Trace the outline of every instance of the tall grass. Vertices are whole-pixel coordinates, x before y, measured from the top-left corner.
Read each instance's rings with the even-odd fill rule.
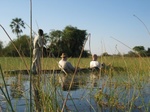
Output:
[[[108,107],[112,112],[112,110],[115,111],[121,110],[122,111],[140,111],[148,112],[149,111],[150,101],[146,102],[146,97],[144,96],[149,94],[144,92],[146,91],[150,91],[149,88],[150,82],[149,84],[150,76],[150,67],[149,69],[150,62],[150,58],[145,58],[139,57],[135,58],[123,57],[114,57],[111,63],[113,63],[113,67],[110,73],[111,74],[107,76],[107,80],[103,82],[101,90],[94,96],[101,107],[101,108]],[[106,59],[109,60],[109,59],[110,58]]]
[[[150,102],[146,103],[145,104],[144,93],[142,93],[146,90],[144,88],[149,84],[150,70],[149,66],[150,62],[150,58],[147,57],[143,58],[139,57],[135,58],[127,57],[102,57],[103,63],[104,61],[106,65],[109,65],[108,68],[106,67],[104,72],[101,77],[102,82],[100,92],[98,87],[95,97],[100,105],[101,107],[106,106],[112,109],[116,108],[121,110],[125,110],[132,111],[133,108],[139,110],[149,111],[149,107],[148,107]],[[39,92],[40,100],[41,103],[39,105],[43,111],[61,111],[61,107],[59,103],[58,104],[58,99],[62,98],[62,102],[65,100],[62,94],[58,91],[60,91],[64,92],[59,88],[58,88],[60,84],[58,83],[57,78],[58,80],[57,74],[52,73],[52,75],[48,74],[44,76],[40,76],[40,82],[39,84],[35,83],[34,88],[35,89]],[[0,57],[0,62],[4,70],[6,70],[27,69],[23,66],[23,62],[19,60],[21,59],[16,57],[8,58],[9,60],[8,62],[6,57]],[[42,60],[43,62],[42,69],[51,69],[55,71],[58,67],[56,60],[60,60],[60,58],[43,58]],[[89,67],[89,65],[91,58],[81,58],[79,66],[81,68]],[[78,58],[70,58],[69,61],[75,66],[77,63]],[[31,63],[29,58],[24,58],[24,59],[27,63]],[[33,77],[35,78],[33,82],[37,82],[37,77]],[[140,100],[141,104],[139,105],[135,104]],[[87,78],[87,76],[84,72],[82,75],[86,75]],[[78,79],[82,82],[84,80]],[[35,107],[35,104],[33,104],[33,107]],[[74,102],[73,100],[72,98],[72,102]],[[75,110],[78,110],[78,106],[77,109]],[[75,103],[74,106],[76,106]],[[65,107],[66,109],[66,104]]]
[[[7,87],[4,77],[3,72],[1,66],[0,67],[0,73],[2,77],[3,82],[5,90],[7,91],[5,92],[1,86],[0,89],[3,94],[11,109],[9,109],[13,112],[15,112],[13,108],[12,103],[10,99],[10,98]]]
[[[149,84],[150,78],[149,80],[150,74],[150,58],[146,57],[144,58],[140,57],[133,58],[129,57],[117,56],[112,57],[102,57],[97,60],[102,61],[107,65],[98,76],[100,76],[101,80],[101,88],[97,88],[96,94],[95,95],[95,99],[103,111],[104,106],[110,109],[110,111],[116,111],[120,110],[125,111],[131,111],[134,109],[148,112],[149,110],[150,102],[146,103],[145,102],[143,90],[145,93],[145,87],[147,87],[147,83]],[[75,107],[76,111],[79,111],[70,93],[71,87],[73,86],[76,74],[76,70],[71,78],[68,86],[69,88],[66,98],[63,97],[62,90],[58,81],[58,75],[55,73],[40,75],[32,77],[32,75],[29,71],[31,67],[32,59],[32,55],[28,58],[22,56],[14,44],[13,44],[20,57],[16,58],[17,57],[0,57],[0,62],[2,66],[1,72],[3,81],[4,81],[3,85],[5,86],[6,92],[4,92],[2,88],[0,88],[8,103],[12,111],[15,111],[12,105],[13,105],[9,96],[9,95],[4,77],[3,71],[14,70],[28,70],[30,77],[30,86],[28,90],[23,92],[30,92],[30,111],[57,112],[67,110],[67,106],[66,102],[71,99],[71,100]],[[42,58],[42,69],[50,70],[49,69],[54,71],[58,68],[58,64],[59,58]],[[81,58],[82,52],[79,58],[69,58],[69,60],[74,66],[82,68],[88,68],[91,60],[90,58]],[[30,23],[31,41],[32,39],[32,0],[30,0]],[[77,81],[86,82],[87,78],[80,77]],[[93,88],[88,85],[83,88],[89,89],[91,95]],[[1,26],[12,43],[14,42],[12,40],[4,28]],[[92,110],[95,111],[92,105],[88,99],[87,100],[91,106]],[[136,104],[139,100],[141,104]],[[79,99],[80,100],[86,96],[86,95]],[[32,46],[31,48],[31,55],[32,53]],[[81,83],[80,87],[83,86],[82,83]],[[88,76],[83,73],[82,75]],[[29,46],[33,45],[31,44],[31,42]],[[84,46],[82,50],[83,52]],[[61,102],[59,102],[60,100],[61,98]],[[12,74],[7,74],[10,75]]]

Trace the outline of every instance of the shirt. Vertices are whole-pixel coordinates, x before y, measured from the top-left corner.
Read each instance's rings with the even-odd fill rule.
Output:
[[[100,63],[97,61],[91,61],[90,64],[90,68],[92,68],[96,67],[100,68]]]
[[[75,70],[75,69],[70,62],[66,61],[65,62],[62,58],[59,62],[58,65],[59,63],[58,67],[59,65],[59,68],[63,69],[67,72],[71,72]]]
[[[38,35],[38,36],[35,37],[33,43],[34,49],[37,49],[43,47],[44,43],[45,45],[45,39],[44,41],[43,37]]]

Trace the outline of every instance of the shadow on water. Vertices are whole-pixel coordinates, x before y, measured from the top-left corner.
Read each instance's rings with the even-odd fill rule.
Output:
[[[56,80],[55,84],[57,93],[57,101],[59,102],[60,108],[62,107],[64,100],[67,96],[68,92],[70,93],[69,94],[66,104],[65,109],[66,112],[111,112],[109,111],[115,112],[117,111],[122,112],[128,110],[133,111],[131,112],[149,111],[150,109],[150,82],[137,83],[142,85],[138,86],[132,86],[135,85],[126,81],[128,81],[128,77],[119,75],[120,76],[113,76],[113,78],[106,75],[102,75],[101,73],[97,72],[91,72],[93,73],[80,74],[76,75],[73,80],[73,82],[71,88],[70,85],[70,84],[72,80],[72,75],[67,76],[63,74],[50,74],[42,75],[42,77],[41,81],[43,85],[46,89],[44,90],[48,93],[50,93],[50,78],[54,76]],[[29,76],[25,75],[20,76],[18,75],[19,76],[7,77],[9,78],[5,77],[11,100],[17,112],[28,111],[29,111],[29,80]],[[0,103],[0,107],[1,107],[3,111],[8,111],[8,106],[5,99],[0,91],[1,96],[0,97],[1,102]],[[70,90],[68,91],[69,87],[70,87]],[[131,108],[132,109],[127,109],[127,108]],[[2,87],[4,90],[3,86]]]

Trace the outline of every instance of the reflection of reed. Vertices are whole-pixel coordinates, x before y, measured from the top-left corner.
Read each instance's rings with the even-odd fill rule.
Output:
[[[20,73],[12,83],[10,87],[11,87],[10,89],[11,93],[11,96],[14,98],[21,98],[23,95],[24,87],[22,83],[21,77]]]
[[[40,82],[40,77],[41,79],[40,75],[38,75],[34,77],[33,80],[33,86],[34,96],[33,94],[34,98],[35,105],[36,109],[35,107],[36,111],[37,112],[41,112],[41,109],[42,105],[40,93],[41,92],[40,89],[41,91]]]

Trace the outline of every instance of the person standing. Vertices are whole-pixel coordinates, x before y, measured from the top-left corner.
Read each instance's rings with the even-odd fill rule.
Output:
[[[38,31],[38,35],[34,38],[33,43],[33,56],[32,69],[32,73],[35,74],[39,74],[41,70],[41,59],[42,53],[43,45],[46,44],[46,40],[44,38],[44,34],[42,29],[39,29]]]

